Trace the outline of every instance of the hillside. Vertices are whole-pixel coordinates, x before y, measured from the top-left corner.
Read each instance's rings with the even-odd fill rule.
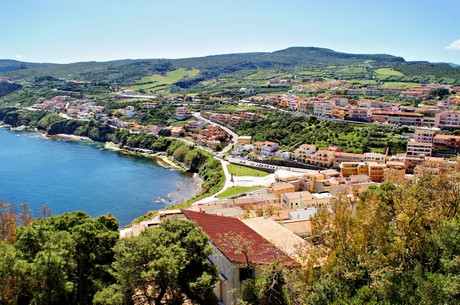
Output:
[[[460,68],[445,63],[407,62],[401,57],[383,54],[351,54],[333,51],[329,49],[309,47],[292,47],[287,49],[271,52],[246,53],[217,55],[202,57],[178,59],[160,59],[122,60],[106,62],[86,62],[66,64],[44,64],[28,63],[10,60],[0,60],[0,76],[7,76],[16,81],[33,80],[38,77],[49,76],[57,78],[74,79],[90,81],[102,81],[123,86],[138,85],[141,79],[155,75],[162,75],[179,69],[196,70],[200,72],[187,75],[173,84],[180,88],[190,88],[205,81],[221,77],[237,77],[241,74],[263,70],[275,69],[289,73],[299,69],[319,68],[326,69],[325,75],[331,77],[342,77],[344,70],[352,73],[344,73],[347,77],[352,78],[356,76],[361,78],[376,75],[374,71],[380,68],[390,68],[402,74],[398,76],[393,74],[391,81],[411,81],[426,82],[437,81],[451,84],[460,83]],[[331,66],[336,67],[334,71],[327,71]],[[353,71],[362,71],[362,73],[353,73]],[[347,70],[349,66],[354,69]]]

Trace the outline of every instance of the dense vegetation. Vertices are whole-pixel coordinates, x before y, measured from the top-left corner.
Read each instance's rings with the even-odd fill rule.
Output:
[[[93,218],[82,212],[75,212],[34,220],[27,214],[14,211],[8,203],[0,202],[0,304],[81,304],[138,304],[139,300],[160,304],[167,300],[171,304],[182,304],[184,299],[188,299],[194,304],[202,304],[209,296],[213,286],[217,279],[217,269],[208,263],[205,256],[209,254],[208,237],[191,222],[180,220],[168,220],[160,224],[159,229],[147,231],[138,237],[127,240],[119,240],[118,221],[110,215]],[[25,216],[29,217],[26,225],[16,228],[16,222]]]
[[[13,92],[22,88],[22,85],[14,83],[4,82],[0,82],[0,97],[6,96],[7,95]]]
[[[424,82],[437,81],[451,84],[460,82],[460,68],[452,67],[446,64],[434,64],[422,62],[405,62],[403,58],[383,54],[371,55],[349,54],[321,48],[305,47],[295,47],[270,53],[251,53],[220,55],[195,58],[176,59],[172,60],[160,59],[134,60],[123,60],[107,62],[93,62],[75,63],[63,65],[51,64],[37,64],[25,63],[9,60],[0,62],[0,73],[17,80],[24,79],[31,80],[38,77],[49,76],[60,78],[80,79],[94,82],[101,81],[118,85],[135,85],[140,79],[156,74],[164,76],[169,72],[182,68],[190,70],[197,69],[201,72],[197,75],[191,75],[175,82],[176,88],[190,88],[196,86],[207,80],[216,79],[232,75],[236,78],[238,74],[271,69],[287,72],[291,72],[299,68],[316,68],[329,70],[329,67],[340,67],[330,76],[340,76],[350,77],[357,75],[370,79],[376,75],[375,70],[383,67],[392,68],[405,74],[394,80],[412,81],[417,80]],[[343,68],[349,69],[354,66],[358,66],[358,69],[353,68],[354,73],[344,73]]]
[[[321,119],[311,116],[306,116],[276,113],[268,116],[265,121],[257,122],[246,122],[236,127],[236,132],[240,135],[248,135],[253,136],[253,141],[272,141],[277,142],[282,146],[289,150],[293,150],[297,148],[302,144],[314,144],[320,147],[326,147],[333,145],[341,147],[344,151],[357,153],[374,152],[386,153],[388,147],[390,156],[405,151],[407,142],[407,139],[400,134],[408,130],[407,127],[395,127],[383,125],[367,124],[354,124]]]
[[[460,304],[460,196],[458,189],[460,183],[459,164],[455,163],[441,168],[439,173],[434,173],[429,168],[418,177],[415,182],[407,182],[398,186],[384,183],[379,187],[374,187],[359,195],[359,198],[342,198],[333,204],[332,211],[323,211],[313,222],[313,234],[312,243],[316,245],[316,250],[308,253],[311,265],[321,264],[321,268],[314,270],[306,267],[302,272],[304,277],[297,290],[298,304]],[[317,257],[325,257],[320,264]]]

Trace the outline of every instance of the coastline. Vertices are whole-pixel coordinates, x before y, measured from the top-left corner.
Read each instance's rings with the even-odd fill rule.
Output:
[[[83,142],[94,142],[93,140],[88,137],[74,135],[66,134],[59,134],[51,135],[43,133],[45,137],[55,139],[60,139],[68,141]]]
[[[182,166],[173,160],[172,160],[162,153],[159,152],[151,153],[129,150],[131,149],[122,148],[118,145],[112,142],[104,142],[104,149],[115,151],[124,154],[128,155],[139,156],[155,160],[157,163],[159,165],[166,168],[173,168],[185,172],[189,171],[187,167]]]
[[[154,159],[157,165],[167,168],[173,168],[185,172],[189,172],[190,169],[170,158],[163,152],[153,152],[146,150],[135,148],[137,150],[122,148],[118,145],[112,142],[101,142],[92,140],[88,137],[78,136],[71,134],[61,134],[49,135],[44,131],[38,130],[37,128],[23,125],[16,127],[6,124],[2,121],[0,121],[1,126],[13,131],[22,131],[26,130],[38,132],[43,138],[60,139],[63,141],[87,142],[98,143],[102,144],[105,149],[119,152],[119,153],[152,159]],[[202,195],[203,189],[202,185],[206,180],[197,173],[193,173],[192,182],[193,180],[194,195],[187,200],[186,200],[176,205],[183,205],[185,204],[190,205],[189,201]],[[131,222],[136,221],[133,218]]]

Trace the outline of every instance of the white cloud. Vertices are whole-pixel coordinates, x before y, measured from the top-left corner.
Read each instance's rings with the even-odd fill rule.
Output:
[[[18,59],[22,59],[27,58],[27,55],[16,54],[18,55],[14,56]]]
[[[447,45],[446,49],[451,50],[460,50],[460,39],[458,40],[457,40],[453,42],[448,46]]]

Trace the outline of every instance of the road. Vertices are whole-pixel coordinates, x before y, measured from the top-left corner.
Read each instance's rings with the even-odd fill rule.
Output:
[[[213,122],[212,121],[201,116],[200,112],[195,112],[191,114],[198,120],[203,121],[207,123],[215,126],[219,126],[221,128],[226,132],[233,138],[230,142],[220,153],[216,154],[216,156],[218,155],[222,155],[227,152],[231,150],[236,143],[237,143],[238,135],[230,129],[220,124]]]

